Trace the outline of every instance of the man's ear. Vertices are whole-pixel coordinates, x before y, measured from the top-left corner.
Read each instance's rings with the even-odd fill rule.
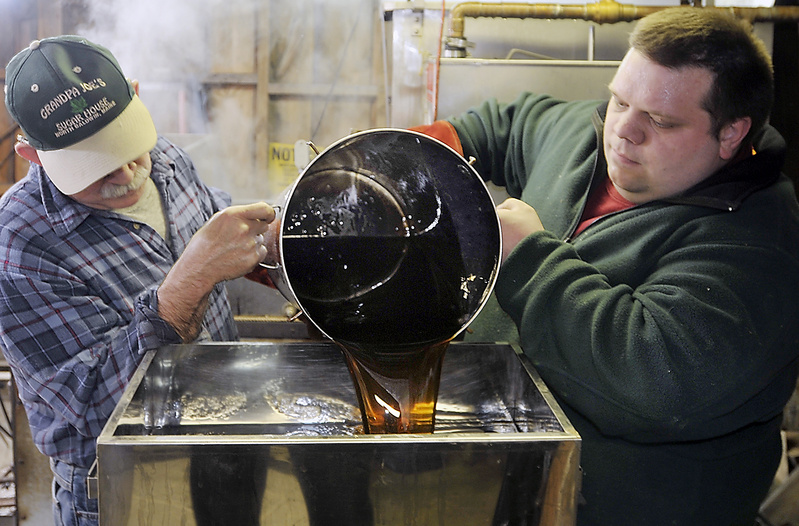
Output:
[[[21,157],[29,161],[39,165],[43,165],[42,164],[39,158],[38,151],[32,146],[26,142],[18,141],[15,145],[15,152]]]
[[[742,117],[724,126],[719,135],[720,147],[719,154],[722,159],[726,160],[730,160],[737,154],[742,142],[747,135],[751,127],[751,117]]]

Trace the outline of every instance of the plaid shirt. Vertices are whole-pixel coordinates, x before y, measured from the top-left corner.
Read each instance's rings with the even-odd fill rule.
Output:
[[[26,409],[35,445],[46,455],[78,466],[89,467],[96,456],[96,439],[120,399],[127,384],[146,351],[181,340],[172,328],[157,315],[157,288],[196,231],[217,211],[229,204],[229,196],[202,184],[187,154],[162,137],[150,155],[153,161],[152,176],[165,204],[170,240],[169,244],[149,226],[132,221],[117,214],[86,207],[58,192],[38,165],[32,165],[28,176],[11,188],[0,200],[0,341],[18,387],[20,398]],[[211,296],[204,322],[204,332],[217,341],[236,340],[237,334],[223,284],[217,286]]]

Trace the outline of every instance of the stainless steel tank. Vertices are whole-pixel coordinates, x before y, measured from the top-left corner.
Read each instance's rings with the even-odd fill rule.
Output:
[[[330,342],[292,342],[215,343],[168,346],[147,354],[98,440],[97,488],[102,526],[142,525],[266,524],[433,525],[492,524],[573,525],[579,478],[580,439],[526,358],[510,345],[454,342],[444,356],[434,434],[364,435],[353,383],[338,347]]]

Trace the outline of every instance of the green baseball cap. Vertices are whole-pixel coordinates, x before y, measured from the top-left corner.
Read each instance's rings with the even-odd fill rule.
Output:
[[[9,113],[21,128],[27,140],[38,152],[40,161],[50,179],[61,192],[71,195],[79,192],[106,175],[148,152],[155,146],[157,135],[152,118],[113,56],[107,49],[78,36],[64,35],[35,41],[11,59],[6,69],[5,104]]]

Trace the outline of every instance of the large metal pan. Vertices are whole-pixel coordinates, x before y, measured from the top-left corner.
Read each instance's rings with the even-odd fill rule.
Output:
[[[481,177],[463,157],[442,142],[417,132],[397,129],[377,129],[351,134],[328,147],[312,160],[288,190],[271,234],[278,249],[271,252],[278,257],[264,263],[273,284],[289,299],[293,301],[325,336],[345,345],[374,345],[416,348],[451,340],[459,334],[481,310],[495,283],[501,256],[501,233],[495,206]]]

